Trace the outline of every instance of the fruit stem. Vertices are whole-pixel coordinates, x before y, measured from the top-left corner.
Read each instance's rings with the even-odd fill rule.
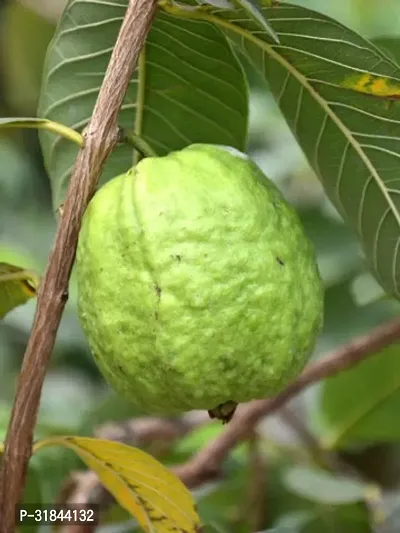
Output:
[[[154,149],[140,136],[132,130],[121,129],[120,130],[120,136],[121,142],[129,143],[144,157],[158,157],[158,155]]]

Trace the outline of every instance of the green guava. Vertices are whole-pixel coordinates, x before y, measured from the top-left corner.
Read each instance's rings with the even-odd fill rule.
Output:
[[[106,380],[121,394],[150,414],[174,414],[193,409],[208,409],[211,416],[229,420],[237,404],[277,393],[302,370],[312,351],[322,323],[323,311],[323,290],[314,251],[293,208],[288,205],[277,188],[248,157],[235,150],[221,146],[196,144],[163,157],[143,159],[136,167],[108,182],[93,197],[84,216],[77,253],[78,308],[81,323],[95,359]]]

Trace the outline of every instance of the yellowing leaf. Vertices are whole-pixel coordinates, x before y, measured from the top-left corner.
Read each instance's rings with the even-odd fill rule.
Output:
[[[150,455],[138,449],[116,442],[101,439],[77,437],[54,437],[37,442],[34,448],[35,452],[42,447],[54,445],[61,445],[74,451],[86,464],[89,468],[95,471],[102,483],[115,498],[119,504],[135,517],[142,528],[151,533],[194,533],[199,531],[200,520],[195,510],[194,501],[190,493],[179,479]]]
[[[31,298],[36,296],[37,289],[39,284],[39,278],[35,273],[7,263],[0,263],[0,319],[17,306],[24,304]]]
[[[353,75],[347,78],[340,84],[342,87],[366,94],[386,98],[396,99],[400,98],[400,81],[394,79],[389,77],[382,77],[373,75],[368,73],[365,73],[360,75]]]

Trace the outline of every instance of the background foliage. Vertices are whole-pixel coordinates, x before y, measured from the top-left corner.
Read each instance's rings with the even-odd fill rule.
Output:
[[[351,371],[313,387],[291,404],[290,413],[282,412],[262,423],[256,451],[251,444],[239,447],[226,464],[226,479],[196,492],[200,515],[211,531],[231,532],[266,531],[277,533],[316,533],[322,531],[395,533],[400,526],[400,428],[397,417],[400,410],[400,350],[394,346]],[[249,153],[267,174],[276,181],[286,196],[297,208],[307,231],[317,248],[319,265],[326,285],[325,327],[314,354],[315,359],[353,337],[398,314],[400,304],[387,298],[377,299],[381,292],[375,281],[368,275],[359,243],[327,198],[281,115],[265,82],[241,56],[250,83],[251,99],[249,139]],[[36,131],[0,130],[0,260],[43,271],[55,229],[51,193]],[[90,435],[95,427],[111,420],[121,420],[141,413],[117,397],[104,383],[93,363],[76,317],[75,285],[72,279],[69,301],[62,322],[43,394],[37,436],[68,434]],[[34,116],[37,108],[45,51],[63,7],[64,1],[3,0],[0,5],[0,116]],[[392,58],[400,57],[400,7],[397,1],[349,0],[345,2],[300,0],[292,3],[315,9],[336,19],[363,35],[384,45]],[[0,438],[5,434],[16,377],[29,333],[34,307],[33,300],[8,315],[0,324]],[[62,448],[45,450],[33,458],[26,498],[51,502],[69,471],[80,465],[79,460]],[[194,432],[180,441],[163,460],[167,464],[184,461],[222,429],[213,423]],[[214,125],[225,124],[228,144],[242,145],[240,122],[245,120],[243,111],[233,119],[228,109],[221,107]],[[233,98],[240,80],[237,65],[227,73],[219,71],[218,81],[222,95],[229,89]],[[356,470],[357,481],[345,479],[336,466],[322,471],[319,467],[326,464],[325,450],[346,464],[346,472]],[[160,95],[148,95],[150,108],[164,110]],[[170,146],[154,145],[161,150],[175,148],[174,137],[166,127],[162,132],[171,142]],[[204,92],[191,96],[202,114]],[[322,452],[304,438],[304,428],[314,436]],[[148,141],[158,132],[143,122]],[[135,525],[123,523],[119,531],[134,531]],[[70,106],[68,102],[56,119],[62,121]],[[189,75],[183,57],[180,77]],[[135,100],[137,87],[132,83],[130,99]],[[204,65],[205,58],[199,57],[198,70]],[[187,116],[182,114],[182,125],[187,124]],[[221,47],[220,54],[230,53]],[[123,513],[118,520],[128,519]],[[41,108],[48,106],[42,99]]]

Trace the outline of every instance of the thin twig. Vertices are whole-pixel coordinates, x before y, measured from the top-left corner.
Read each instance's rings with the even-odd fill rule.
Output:
[[[268,473],[267,460],[262,451],[261,438],[257,431],[254,431],[253,436],[248,440],[249,448],[250,481],[248,497],[244,509],[244,514],[243,518],[245,518],[250,531],[254,532],[262,529],[265,523],[267,515],[267,477]]]
[[[33,432],[36,421],[42,386],[55,341],[57,331],[68,295],[67,290],[83,214],[92,195],[105,162],[118,140],[117,117],[134,68],[149,31],[156,8],[156,0],[130,0],[90,122],[85,133],[85,147],[79,152],[72,175],[65,204],[44,278],[40,287],[36,312],[31,334],[25,354],[8,431],[2,463],[0,486],[0,533],[12,533],[15,529],[15,507],[20,499],[24,484],[27,466],[31,453]]]
[[[348,369],[387,346],[400,340],[400,319],[396,318],[388,323],[379,326],[367,334],[360,336],[312,364],[282,392],[274,397],[269,399],[253,401],[246,405],[239,407],[235,415],[225,431],[187,463],[174,469],[176,473],[188,487],[194,487],[219,476],[222,462],[239,441],[247,439],[260,419],[272,413],[282,406],[289,400],[301,392],[310,385],[328,377],[333,376],[344,370]]]

